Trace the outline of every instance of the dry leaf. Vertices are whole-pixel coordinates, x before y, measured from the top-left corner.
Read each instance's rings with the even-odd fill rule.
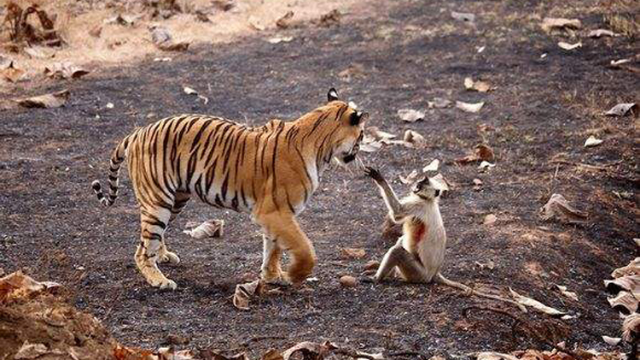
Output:
[[[482,171],[486,171],[491,168],[495,167],[497,165],[487,162],[489,161],[482,161],[478,167],[479,170]]]
[[[483,220],[483,225],[490,225],[494,224],[497,220],[497,217],[493,214],[489,214],[485,216]]]
[[[21,271],[17,271],[0,279],[0,303],[9,298],[13,298],[22,297],[48,290],[60,287],[60,284],[53,282],[38,282],[28,276],[23,274]]]
[[[420,111],[412,109],[401,109],[397,111],[397,113],[401,120],[405,121],[406,122],[414,122],[422,120],[424,120],[425,114],[423,111]]]
[[[185,94],[190,95],[198,95],[198,93],[195,89],[188,87],[184,87],[183,90]]]
[[[640,294],[640,275],[628,275],[617,278],[613,280],[605,280],[604,282],[605,286],[609,292],[614,294],[623,291],[628,291],[634,294]]]
[[[190,350],[183,350],[177,351],[172,347],[162,347],[157,350],[157,355],[159,356],[159,360],[194,360],[194,353]]]
[[[585,147],[594,147],[599,145],[604,142],[602,141],[604,140],[598,139],[592,135],[585,141],[584,146]]]
[[[256,30],[258,31],[262,31],[265,30],[265,26],[262,24],[260,22],[258,18],[254,16],[250,16],[248,19],[249,24]]]
[[[613,309],[625,315],[634,314],[638,309],[638,298],[631,293],[627,291],[621,291],[618,295],[612,298],[608,298],[608,301]]]
[[[616,105],[605,113],[605,115],[612,116],[624,116],[628,114],[630,112],[637,111],[637,107],[639,107],[634,103],[621,103]]]
[[[513,289],[509,288],[511,294],[515,301],[522,305],[531,307],[539,311],[552,316],[557,317],[561,316],[566,315],[566,312],[563,312],[543,304],[537,300],[527,297],[521,295],[514,291]]]
[[[362,248],[342,248],[341,251],[342,256],[346,258],[357,259],[361,259],[365,257],[366,253],[364,249]]]
[[[291,42],[294,38],[291,36],[286,36],[282,37],[276,37],[270,38],[266,41],[272,44],[276,44],[283,43]]]
[[[235,292],[233,298],[233,305],[237,308],[241,310],[249,310],[249,305],[250,299],[255,296],[260,296],[264,289],[264,285],[261,279],[259,279],[252,282],[241,284],[236,285]]]
[[[291,25],[291,21],[294,15],[294,11],[288,11],[287,13],[276,21],[276,25],[278,28],[285,29],[290,27]]]
[[[379,268],[380,264],[380,262],[375,260],[371,260],[365,264],[364,269],[365,270],[369,271],[370,270],[375,270]]]
[[[618,345],[622,339],[620,338],[615,338],[607,336],[602,336],[603,341],[608,344],[614,346]]]
[[[446,108],[450,106],[452,102],[449,100],[437,97],[432,100],[434,101],[428,101],[428,107],[431,108]]]
[[[438,159],[434,159],[429,165],[425,166],[422,170],[424,172],[433,171],[437,171],[439,167],[440,162]]]
[[[621,67],[620,66],[631,62],[632,60],[633,59],[625,58],[627,59],[612,60],[610,61],[610,65],[615,68]]]
[[[459,21],[467,22],[471,23],[475,22],[475,15],[471,13],[463,13],[452,11],[451,14],[452,18]]]
[[[466,89],[470,91],[487,92],[491,91],[493,89],[490,84],[484,81],[474,81],[472,78],[468,77],[464,79],[464,85]]]
[[[636,313],[629,316],[624,320],[622,328],[623,332],[621,337],[628,343],[632,343],[635,341],[637,341],[640,336],[640,314]]]
[[[340,23],[342,17],[342,13],[339,10],[335,9],[328,13],[321,16],[319,20],[318,25],[325,27],[329,27]]]
[[[44,74],[50,78],[59,79],[76,79],[88,74],[89,74],[89,71],[77,66],[76,66],[69,62],[63,62],[61,63],[56,63],[45,67]]]
[[[37,59],[47,59],[51,58],[55,56],[55,52],[51,49],[38,46],[34,46],[32,47],[24,48],[23,50],[30,58]]]
[[[157,46],[160,50],[167,51],[172,51],[179,52],[188,50],[190,43],[188,42],[162,42],[164,43],[157,44]]]
[[[206,221],[190,230],[184,230],[183,233],[187,234],[196,239],[219,238],[223,236],[224,220],[214,219]],[[188,223],[187,226],[195,224]]]
[[[502,353],[494,352],[481,352],[477,354],[477,360],[518,360],[518,358],[512,355]]]
[[[405,177],[404,177],[401,175],[399,176],[400,180],[403,184],[411,184],[415,182],[417,180],[418,176],[419,175],[417,170],[413,170],[410,174]]]
[[[563,295],[573,300],[578,301],[578,297],[576,293],[568,291],[568,288],[565,286],[557,285],[556,283],[556,286],[560,291]]]
[[[64,90],[54,93],[31,97],[26,99],[18,100],[18,104],[23,107],[28,108],[55,108],[59,107],[64,106],[70,95],[70,92],[67,90]]]
[[[485,103],[484,102],[474,103],[467,103],[459,101],[456,101],[456,107],[466,112],[475,113],[479,112],[481,110]]]
[[[379,130],[379,128],[375,127],[368,127],[365,131],[366,134],[369,135],[375,140],[392,139],[396,137],[396,136],[397,135],[386,132]]]
[[[377,141],[365,141],[366,137],[364,137],[362,142],[360,146],[360,151],[371,153],[380,150],[383,144],[381,142]]]
[[[574,208],[568,202],[561,194],[553,194],[548,202],[541,208],[542,220],[548,220],[555,218],[568,223],[583,223],[587,218],[587,214]]]
[[[352,276],[348,275],[343,275],[339,280],[340,284],[342,287],[351,288],[356,286],[356,278]]]
[[[407,130],[404,135],[404,141],[406,146],[414,148],[420,147],[425,145],[425,139],[422,135],[415,131],[411,130]]]
[[[597,30],[593,30],[588,33],[588,37],[593,38],[599,38],[604,36],[615,37],[619,36],[619,35],[610,30],[602,29],[595,29]]]
[[[570,44],[566,42],[562,42],[562,41],[558,43],[558,45],[559,47],[565,50],[573,50],[582,47],[582,42],[579,42],[574,44]]]
[[[50,353],[46,346],[44,344],[36,343],[30,343],[26,340],[18,351],[14,356],[14,359],[18,360],[21,359],[35,359],[43,355]]]
[[[482,269],[486,268],[490,270],[493,270],[495,267],[495,263],[491,260],[487,261],[489,262],[483,263],[477,261],[474,263]]]
[[[563,29],[567,28],[572,29],[580,29],[582,25],[580,20],[576,19],[554,18],[547,18],[549,17],[543,19],[541,27],[546,33],[554,29]]]
[[[462,164],[467,164],[472,162],[481,161],[493,161],[495,156],[492,148],[487,145],[483,144],[478,144],[474,150],[474,153],[461,158],[456,159],[455,162]]]
[[[7,66],[0,70],[0,74],[4,80],[8,81],[9,82],[15,83],[21,80],[25,74],[26,72],[23,70],[15,67],[14,62],[10,61]]]
[[[640,275],[640,257],[636,257],[635,259],[631,261],[628,265],[614,270],[611,275],[613,278],[617,278],[630,275]]]

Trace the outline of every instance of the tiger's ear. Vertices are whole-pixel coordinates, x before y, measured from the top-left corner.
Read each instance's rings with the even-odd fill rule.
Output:
[[[328,102],[334,101],[339,99],[338,96],[338,94],[335,88],[331,88],[328,93]]]
[[[356,111],[351,114],[350,121],[350,125],[355,126],[360,124],[368,119],[369,115],[368,113],[364,113],[360,111]]]

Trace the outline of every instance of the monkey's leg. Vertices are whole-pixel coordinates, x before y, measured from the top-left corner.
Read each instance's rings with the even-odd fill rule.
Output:
[[[316,262],[316,255],[312,243],[300,228],[293,214],[274,211],[266,214],[256,214],[256,219],[263,228],[269,238],[273,239],[291,254],[292,258],[286,273],[284,275],[285,280],[290,281],[297,285],[301,284],[311,272]]]
[[[370,168],[365,169],[365,173],[373,179],[376,183],[379,188],[381,194],[389,211],[389,214],[392,220],[399,221],[406,216],[404,208],[397,196],[391,187],[383,176],[376,169]]]
[[[461,290],[469,294],[487,298],[494,300],[506,302],[511,304],[517,307],[524,312],[527,312],[526,308],[522,305],[515,301],[495,295],[489,294],[475,290],[464,284],[454,281],[450,280],[446,278],[439,272],[435,277],[436,282],[448,286]]]
[[[399,240],[397,244],[392,247],[385,255],[379,268],[375,276],[376,281],[380,281],[387,277],[396,266],[405,280],[405,281],[413,283],[428,283],[430,279],[426,270],[416,257],[401,246],[401,240]]]

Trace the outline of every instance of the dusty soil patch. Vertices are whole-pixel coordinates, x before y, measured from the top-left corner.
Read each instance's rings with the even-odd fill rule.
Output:
[[[254,303],[249,311],[237,312],[229,299],[246,272],[256,276],[261,262],[261,237],[245,215],[221,212],[193,202],[168,232],[168,243],[183,259],[179,267],[163,267],[180,286],[177,292],[160,292],[148,287],[134,268],[133,255],[139,228],[133,195],[125,180],[116,206],[105,210],[96,202],[89,185],[93,179],[106,177],[108,155],[116,142],[135,127],[181,112],[211,113],[257,125],[271,118],[291,119],[320,104],[331,85],[371,114],[371,124],[398,135],[411,128],[426,136],[427,148],[388,147],[363,157],[395,179],[436,159],[442,160],[442,173],[457,186],[441,204],[450,239],[444,273],[450,278],[502,293],[510,287],[578,317],[563,323],[558,339],[589,348],[606,349],[600,335],[617,334],[620,322],[608,306],[602,284],[614,268],[629,261],[637,251],[632,239],[638,234],[638,197],[637,118],[607,118],[602,113],[619,102],[636,102],[637,74],[607,67],[611,59],[632,57],[636,44],[625,38],[583,39],[584,47],[569,53],[557,47],[558,35],[543,34],[536,19],[553,12],[581,17],[570,8],[553,9],[511,2],[380,2],[376,15],[363,20],[354,14],[337,27],[286,29],[294,40],[273,45],[256,36],[212,50],[204,45],[170,63],[146,61],[137,66],[119,68],[87,81],[49,83],[39,89],[16,89],[4,96],[27,96],[68,87],[72,95],[65,108],[36,110],[14,109],[0,113],[0,219],[0,266],[9,271],[23,267],[39,277],[54,278],[77,290],[74,305],[97,314],[122,342],[150,348],[176,334],[190,338],[192,346],[246,349],[260,355],[270,347],[283,348],[305,339],[338,341],[362,349],[459,353],[481,349],[512,350],[542,345],[526,334],[512,331],[512,320],[480,311],[465,319],[461,314],[468,305],[491,305],[439,286],[370,285],[342,288],[337,280],[344,275],[359,275],[368,261],[381,258],[387,246],[377,231],[385,214],[376,190],[367,178],[341,171],[329,171],[300,220],[317,249],[319,262],[310,292],[290,292]],[[588,214],[588,224],[580,226],[541,221],[537,213],[553,193],[560,193]],[[398,108],[424,109],[436,97],[467,102],[487,102],[477,115],[452,108],[426,110],[426,120],[406,125],[396,117]],[[223,240],[197,241],[180,232],[187,222],[221,217],[227,222]],[[491,144],[497,166],[481,174],[474,165],[456,166],[453,161],[468,154],[479,143]],[[497,89],[488,93],[467,92],[463,86],[465,77],[490,81]],[[451,10],[476,13],[476,27],[457,21],[449,16]],[[343,258],[341,247],[366,249],[366,257],[356,260]],[[599,134],[606,142],[595,148],[582,147],[589,134]],[[603,27],[601,17],[588,13],[582,20],[587,28]],[[564,285],[579,296],[578,302],[563,297],[554,284]],[[530,322],[553,328],[547,316],[528,314]],[[206,103],[181,91],[188,85],[210,100]],[[487,214],[497,215],[493,226],[480,225]],[[494,261],[493,271],[474,264]],[[347,69],[359,69],[347,77],[339,75]],[[474,191],[476,177],[484,184]]]

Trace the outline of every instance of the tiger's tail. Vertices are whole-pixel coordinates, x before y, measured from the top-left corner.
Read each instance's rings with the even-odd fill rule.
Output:
[[[118,194],[118,187],[119,181],[118,176],[121,164],[124,161],[127,148],[129,144],[129,135],[119,143],[117,147],[113,150],[110,162],[110,172],[108,177],[109,181],[109,192],[108,197],[104,194],[99,180],[92,181],[92,187],[99,201],[106,206],[112,206],[116,199]]]

